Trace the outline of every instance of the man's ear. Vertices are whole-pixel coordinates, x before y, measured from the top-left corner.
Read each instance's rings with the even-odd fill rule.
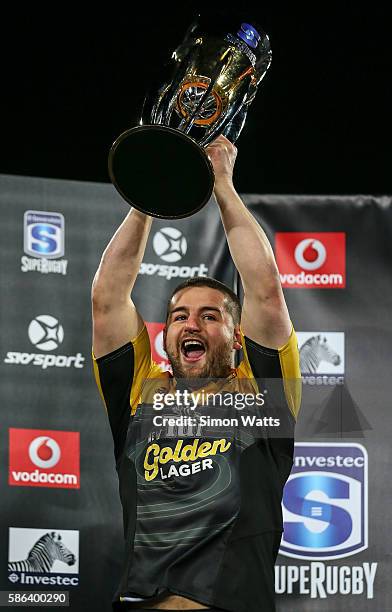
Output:
[[[236,325],[234,329],[234,335],[233,347],[235,350],[239,350],[242,349],[242,338],[240,329],[240,325]]]

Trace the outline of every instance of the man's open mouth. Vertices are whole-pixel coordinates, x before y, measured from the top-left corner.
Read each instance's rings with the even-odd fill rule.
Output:
[[[204,355],[206,351],[204,343],[202,341],[194,339],[184,339],[181,344],[181,351],[187,361],[197,361]]]

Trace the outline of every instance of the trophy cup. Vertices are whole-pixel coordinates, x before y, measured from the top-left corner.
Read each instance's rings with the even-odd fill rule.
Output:
[[[228,15],[198,16],[189,28],[182,43],[176,48],[157,85],[145,98],[140,124],[125,131],[114,141],[109,154],[109,179],[123,198],[133,207],[153,217],[169,219],[183,218],[198,212],[210,199],[214,184],[214,175],[212,165],[204,149],[221,133],[234,143],[242,130],[248,109],[256,94],[259,85],[271,63],[271,52],[268,36],[251,20]]]

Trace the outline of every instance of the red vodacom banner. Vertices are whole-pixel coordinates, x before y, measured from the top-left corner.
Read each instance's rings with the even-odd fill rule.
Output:
[[[150,340],[152,356],[153,361],[160,365],[163,370],[166,370],[170,369],[170,365],[163,347],[163,331],[165,324],[157,322],[146,322],[146,325]]]
[[[345,232],[321,232],[317,233],[301,232],[277,232],[275,242],[275,249],[277,264],[279,269],[282,286],[286,288],[345,288],[346,282],[345,261],[346,257],[345,248]]]
[[[31,486],[69,488],[80,488],[80,437],[79,432],[74,432],[10,428],[9,433],[9,485],[20,486]]]

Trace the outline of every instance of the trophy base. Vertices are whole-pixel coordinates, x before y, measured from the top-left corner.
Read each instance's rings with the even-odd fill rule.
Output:
[[[164,126],[154,125],[147,125],[132,128],[122,133],[112,145],[109,155],[109,173],[111,181],[122,197],[133,207],[150,216],[167,219],[185,218],[199,211],[210,199],[214,184],[214,174],[211,162],[203,149],[191,138],[178,130]]]

